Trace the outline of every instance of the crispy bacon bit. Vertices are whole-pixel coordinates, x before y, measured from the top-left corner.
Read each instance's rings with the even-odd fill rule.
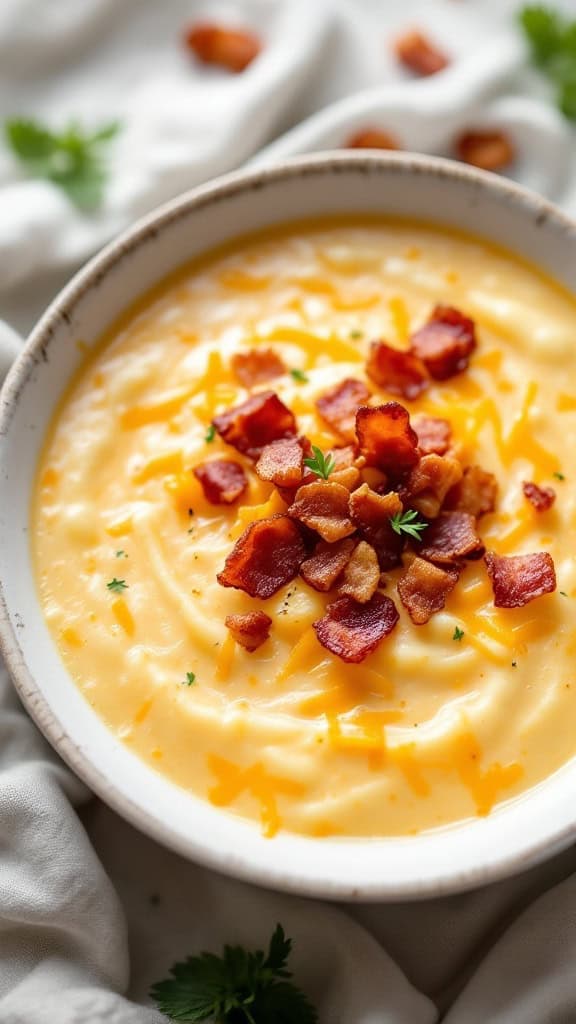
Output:
[[[350,495],[348,490],[339,484],[328,481],[320,481],[300,487],[287,513],[315,531],[326,541],[334,542],[355,532],[355,527],[349,516],[348,504]]]
[[[379,406],[359,408],[356,417],[356,430],[361,452],[366,458],[367,464],[378,467],[394,477],[400,477],[414,466],[418,461],[419,457],[417,449],[418,437],[410,425],[409,412],[397,402],[390,402]]]
[[[349,538],[330,544],[322,540],[316,545],[313,555],[302,563],[300,570],[302,577],[310,586],[319,591],[324,592],[329,591],[346,566],[354,550],[356,541]]]
[[[433,454],[444,455],[450,447],[452,432],[449,420],[423,415],[416,418],[411,424],[417,433],[420,452],[424,455]]]
[[[481,558],[485,550],[483,543],[476,533],[476,522],[475,517],[465,512],[457,511],[441,513],[439,517],[432,522],[425,532],[422,546],[419,550],[420,557],[436,563],[445,564],[454,563],[462,558],[475,559]]]
[[[272,482],[279,487],[296,487],[302,482],[304,452],[300,441],[296,438],[289,438],[273,442],[264,448],[256,465],[256,472],[261,479]]]
[[[211,422],[224,441],[255,460],[266,446],[277,440],[296,436],[296,422],[294,416],[273,391],[264,391],[251,396],[247,401],[215,417]]]
[[[360,541],[356,547],[344,570],[342,582],[337,589],[339,593],[352,598],[363,605],[370,600],[378,587],[380,579],[380,570],[376,551],[371,545],[364,541]]]
[[[446,508],[467,512],[477,518],[494,510],[497,494],[498,486],[495,476],[491,473],[485,471],[479,466],[473,465],[465,468],[462,479],[448,494],[445,503]]]
[[[326,457],[331,456],[334,462],[336,472],[356,465],[356,451],[354,445],[347,445],[347,446],[331,448],[326,453]]]
[[[350,663],[359,663],[375,650],[379,643],[392,632],[399,619],[398,612],[392,600],[377,591],[368,603],[361,604],[346,596],[340,598],[328,606],[323,618],[313,623],[319,642],[325,647],[344,661]]]
[[[455,141],[455,149],[457,157],[462,161],[482,169],[496,172],[503,169],[513,163],[515,156],[514,147],[510,139],[505,133],[498,130],[491,130],[487,131],[471,131],[462,133]]]
[[[298,526],[287,515],[278,515],[268,519],[258,520],[250,524],[238,540],[226,560],[224,568],[216,577],[222,586],[243,590],[251,596],[263,599],[269,598],[283,586],[297,576],[300,566],[306,557],[306,549]]]
[[[385,495],[380,495],[370,488],[368,484],[364,484],[350,495],[349,506],[351,519],[358,528],[361,537],[375,549],[381,570],[386,571],[400,564],[402,551],[404,546],[404,538],[395,533],[390,525],[390,518],[403,510],[403,506],[396,491]]]
[[[409,69],[422,76],[430,76],[446,68],[450,62],[448,58],[421,32],[414,30],[405,34],[396,40],[395,47],[396,56]]]
[[[556,578],[554,564],[549,552],[542,552],[512,556],[499,556],[493,552],[488,552],[485,557],[488,573],[491,580],[494,594],[494,603],[496,607],[507,608],[521,607],[538,597],[553,592],[556,588]]]
[[[286,373],[286,366],[278,354],[270,348],[254,348],[244,352],[238,352],[231,357],[231,367],[234,374],[244,387],[249,388],[263,384]]]
[[[537,512],[547,511],[553,505],[556,498],[556,492],[550,487],[540,487],[533,482],[523,482],[523,492],[528,501],[530,502]]]
[[[371,396],[365,382],[351,378],[347,378],[316,400],[316,406],[321,416],[332,429],[347,441],[356,442],[355,425],[355,419],[357,411]]]
[[[417,556],[398,582],[397,588],[402,603],[407,610],[413,623],[418,625],[426,623],[434,613],[438,612],[444,607],[446,598],[457,583],[459,574],[457,570],[443,569]]]
[[[408,504],[427,518],[431,519],[437,517],[442,507],[447,494],[461,479],[463,474],[461,463],[455,459],[448,457],[431,454],[423,456],[417,465],[413,468],[402,492],[402,499],[404,504]]]
[[[437,380],[444,380],[465,370],[468,365],[470,356],[476,346],[475,328],[474,321],[464,315],[458,310],[450,306],[436,305],[427,323],[411,336],[411,347],[414,354],[422,360],[432,377]]]
[[[217,459],[196,466],[193,471],[201,485],[206,499],[212,504],[232,504],[242,495],[249,483],[243,468],[238,463],[225,459]]]
[[[360,470],[353,466],[334,471],[330,476],[331,482],[338,483],[349,491],[351,491],[360,483]]]
[[[187,46],[202,63],[219,65],[235,73],[243,72],[261,51],[261,43],[257,35],[250,31],[227,27],[213,22],[200,22],[191,26],[185,33],[185,42]]]
[[[228,615],[225,620],[225,624],[236,642],[242,646],[249,652],[253,652],[268,639],[273,620],[264,611],[252,611],[244,613]]]
[[[358,131],[350,136],[345,144],[345,148],[363,148],[393,150],[397,150],[401,148],[396,138],[390,133],[379,128],[373,127],[368,127]]]
[[[366,371],[368,375],[375,383],[389,392],[408,399],[414,399],[429,386],[429,376],[425,366],[419,358],[409,351],[402,351],[394,348],[381,341],[374,341],[371,345]]]

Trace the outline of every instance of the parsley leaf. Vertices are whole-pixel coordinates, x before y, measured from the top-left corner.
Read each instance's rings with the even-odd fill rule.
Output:
[[[563,481],[566,479],[564,474],[560,472],[556,471],[552,473],[553,477],[561,481]]]
[[[79,124],[72,122],[61,132],[54,132],[36,120],[21,118],[14,118],[6,121],[4,125],[5,138],[12,151],[33,177],[44,178],[59,186],[76,206],[85,210],[93,210],[101,204],[107,175],[101,153],[102,149],[119,131],[119,122],[109,122],[92,133],[85,131]]]
[[[455,641],[461,641],[466,633],[456,625],[452,638]]]
[[[286,967],[292,944],[286,937],[281,926],[277,925],[270,941],[268,952],[259,951],[249,952],[241,947],[225,946],[221,957],[206,952],[174,965],[171,970],[171,977],[153,986],[150,994],[160,1010],[173,1020],[193,1024],[213,1018],[220,1024],[317,1024],[318,1019],[316,1011],[305,995],[290,980],[291,974]]]
[[[350,339],[359,339],[363,337],[363,331],[362,331],[358,329],[354,329],[350,331],[350,336],[349,334]]]
[[[106,584],[108,590],[112,592],[119,593],[128,588],[128,584],[122,578],[122,581],[114,577],[111,581]]]
[[[128,557],[127,553],[123,550],[117,550],[115,554],[116,559],[117,558],[126,558]]]
[[[290,370],[291,377],[297,382],[302,383],[307,383],[309,379],[306,373],[300,369],[294,368]]]
[[[315,474],[323,479],[327,480],[335,468],[336,464],[333,455],[325,456],[319,447],[312,445],[313,457],[304,458],[304,465]]]
[[[210,443],[214,441],[216,433],[215,425],[211,423],[208,427],[205,434],[204,438],[205,442]]]
[[[195,673],[191,672],[186,672],[186,678],[182,681],[182,685],[191,686],[195,684],[196,678]]]
[[[390,518],[390,524],[394,532],[400,535],[405,534],[416,540],[421,541],[420,533],[427,528],[428,523],[418,520],[418,512],[415,510],[408,510],[403,512],[399,512]]]
[[[558,106],[568,119],[576,120],[576,20],[570,21],[560,13],[543,4],[532,4],[524,7],[519,13],[519,21],[529,44],[533,61],[547,76],[556,87],[556,101]]]

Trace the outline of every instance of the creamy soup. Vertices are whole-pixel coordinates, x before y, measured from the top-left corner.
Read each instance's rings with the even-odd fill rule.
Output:
[[[576,445],[576,378],[572,367],[576,308],[570,297],[519,260],[480,241],[425,225],[400,222],[345,220],[311,223],[254,236],[185,269],[130,311],[87,359],[58,409],[42,456],[32,514],[34,555],[42,607],[64,663],[83,695],[121,742],[173,782],[231,813],[254,820],[269,838],[280,829],[316,836],[403,836],[484,814],[547,777],[575,754],[576,471],[570,457]],[[469,559],[441,609],[416,625],[398,595],[397,583],[418,553],[416,537],[402,564],[383,573],[378,586],[400,613],[394,629],[360,663],[348,663],[321,643],[314,626],[340,591],[318,592],[298,574],[265,600],[219,583],[217,577],[238,540],[253,522],[286,513],[292,497],[257,475],[254,461],[226,443],[210,421],[265,389],[272,390],[297,418],[298,432],[325,453],[346,443],[318,412],[316,400],[346,378],[368,383],[369,405],[397,401],[415,418],[420,413],[450,421],[452,452],[465,464],[476,464],[497,480],[496,506],[477,521],[482,542],[499,557],[547,551],[554,562],[558,588],[516,608],[498,607],[484,558]],[[477,345],[466,368],[428,386],[411,399],[389,393],[366,375],[367,354],[374,338],[403,350],[439,302],[456,308],[475,322]],[[193,469],[213,459],[230,459],[243,468],[247,486],[230,504],[212,504]],[[246,387],[233,368],[233,356],[261,349],[276,353],[285,369],[272,379]],[[226,628],[226,617],[260,610],[270,618],[269,637],[251,652]],[[523,491],[525,481],[556,492],[552,507],[536,508]],[[368,467],[361,478],[382,493],[383,475]]]

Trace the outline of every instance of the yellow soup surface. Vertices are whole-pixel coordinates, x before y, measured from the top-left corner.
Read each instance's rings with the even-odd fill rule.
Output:
[[[46,618],[65,665],[90,704],[122,742],[175,783],[233,814],[256,820],[267,837],[282,829],[314,836],[387,836],[411,834],[490,812],[492,808],[546,778],[575,754],[576,471],[570,456],[576,447],[576,381],[572,370],[576,309],[573,299],[519,260],[484,243],[428,225],[361,219],[299,224],[246,239],[180,272],[126,315],[76,375],[56,415],[42,458],[32,513],[32,533],[39,590]],[[319,594],[298,577],[265,602],[217,584],[216,575],[246,525],[287,509],[273,486],[258,479],[250,462],[207,431],[212,418],[250,395],[230,370],[231,355],[260,346],[273,347],[290,371],[269,384],[297,417],[300,432],[324,450],[339,442],[316,412],[315,399],[345,377],[364,379],[369,340],[380,337],[401,348],[438,302],[454,305],[476,321],[478,347],[466,372],[431,387],[407,408],[449,419],[464,458],[495,474],[500,485],[496,511],[479,520],[485,546],[503,555],[548,550],[555,563],[559,589],[518,609],[497,609],[483,560],[470,563],[442,609],[426,625],[413,626],[396,593],[397,569],[389,573],[385,592],[397,603],[401,622],[362,664],[346,664],[320,645],[312,626],[334,595]],[[190,469],[214,457],[230,457],[244,464],[250,483],[241,499],[230,506],[209,504]],[[224,625],[226,615],[261,608],[272,618],[270,638],[252,654],[237,644]],[[558,499],[549,511],[537,513],[521,492],[523,480],[554,487]],[[375,400],[393,398],[370,384]]]

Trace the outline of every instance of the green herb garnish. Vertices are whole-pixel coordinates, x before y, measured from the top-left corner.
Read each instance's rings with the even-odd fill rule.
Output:
[[[539,4],[531,4],[524,7],[519,14],[520,23],[529,44],[534,62],[547,76],[555,86],[557,106],[570,119],[576,119],[576,20],[571,20],[547,5]]]
[[[191,686],[195,684],[196,678],[195,673],[191,672],[186,672],[186,677],[184,681],[183,679],[182,685]]]
[[[358,329],[355,329],[350,331],[350,336],[349,334],[350,339],[359,339],[363,337],[363,331],[362,331]]]
[[[290,369],[290,374],[295,381],[301,383],[306,383],[310,380],[305,372],[297,368],[292,368],[294,369]]]
[[[117,550],[115,554],[116,559],[117,558],[126,558],[128,557],[127,553],[123,550]]]
[[[14,118],[6,121],[4,125],[5,138],[13,153],[33,177],[47,179],[60,187],[78,208],[92,210],[98,207],[102,201],[107,174],[102,158],[102,150],[117,134],[120,126],[116,121],[105,124],[95,132],[88,132],[73,121],[62,132],[54,132],[37,120],[22,118]]]
[[[557,479],[561,481],[563,481],[566,479],[564,474],[560,472],[556,471],[551,475]]]
[[[112,592],[119,593],[128,588],[128,584],[122,578],[122,581],[114,577],[111,581],[106,584],[108,590]]]
[[[304,465],[315,474],[323,479],[327,480],[336,467],[335,461],[332,455],[325,456],[319,447],[312,445],[312,450],[315,456],[304,459]]]
[[[205,442],[210,443],[214,441],[216,433],[216,429],[214,424],[210,424],[207,429],[204,438]]]
[[[418,512],[415,510],[408,510],[404,512],[399,512],[390,518],[390,524],[395,533],[399,535],[405,534],[416,540],[421,541],[420,533],[426,529],[429,524],[418,519]]]
[[[456,625],[452,638],[455,641],[461,641],[466,633]]]
[[[193,1024],[213,1019],[218,1024],[318,1024],[317,1012],[303,992],[289,980],[293,975],[285,968],[293,943],[286,937],[281,926],[277,925],[271,939],[267,953],[260,951],[250,952],[239,946],[225,946],[221,957],[206,952],[174,965],[171,970],[171,977],[153,986],[150,994],[160,1010],[173,1020]]]

